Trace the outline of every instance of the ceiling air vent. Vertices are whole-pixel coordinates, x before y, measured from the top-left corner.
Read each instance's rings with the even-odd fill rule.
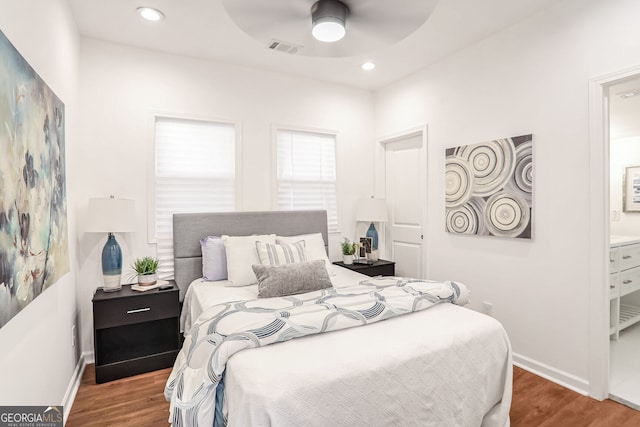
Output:
[[[616,94],[622,99],[626,99],[634,97],[640,95],[640,88],[638,88],[636,89],[630,90]]]
[[[286,53],[294,55],[303,48],[303,46],[277,40],[273,39],[270,42],[267,47],[272,50]]]

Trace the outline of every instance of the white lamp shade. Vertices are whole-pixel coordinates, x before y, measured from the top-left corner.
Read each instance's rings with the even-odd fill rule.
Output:
[[[90,198],[89,202],[87,228],[86,232],[97,232],[116,233],[131,232],[135,231],[135,201],[128,199],[106,198]]]
[[[369,222],[386,222],[388,219],[386,202],[385,199],[377,198],[367,198],[358,200],[356,212],[356,221]]]

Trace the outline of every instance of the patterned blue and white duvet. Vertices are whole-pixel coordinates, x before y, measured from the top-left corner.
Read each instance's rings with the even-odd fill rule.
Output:
[[[216,305],[205,310],[193,326],[177,359],[165,390],[165,396],[171,403],[170,421],[175,426],[214,426],[216,394],[222,391],[220,384],[229,358],[242,350],[261,347],[299,337],[371,324],[394,317],[427,309],[441,303],[463,305],[468,302],[469,293],[464,285],[451,281],[437,282],[403,278],[386,277],[364,280],[357,285],[340,288],[333,288],[289,297],[248,300]],[[219,412],[215,425],[227,424],[223,414]]]

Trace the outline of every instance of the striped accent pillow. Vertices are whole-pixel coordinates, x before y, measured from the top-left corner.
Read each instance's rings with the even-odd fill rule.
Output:
[[[265,266],[273,266],[297,263],[307,261],[307,257],[305,249],[305,241],[300,241],[293,243],[289,243],[273,244],[260,241],[256,241],[256,247],[260,263]]]

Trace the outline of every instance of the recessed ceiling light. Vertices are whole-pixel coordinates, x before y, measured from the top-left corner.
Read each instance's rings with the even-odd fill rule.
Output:
[[[138,10],[137,11],[140,16],[146,20],[151,21],[159,21],[163,19],[164,19],[164,14],[160,11],[156,9],[147,7],[140,7],[136,9]]]
[[[362,64],[361,68],[366,71],[370,71],[375,69],[376,66],[375,65],[373,62],[366,62]]]

